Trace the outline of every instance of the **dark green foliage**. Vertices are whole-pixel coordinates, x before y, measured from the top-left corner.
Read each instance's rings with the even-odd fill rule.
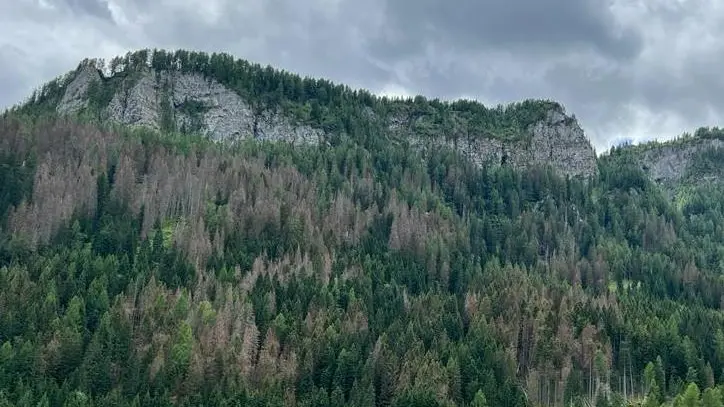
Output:
[[[203,102],[192,100],[185,100],[179,107],[180,112],[184,114],[188,119],[188,123],[183,123],[183,128],[180,129],[181,133],[198,133],[204,125],[203,120],[203,115],[208,109]]]
[[[724,169],[721,164],[724,163],[724,149],[720,148],[708,148],[692,159],[689,167],[687,176],[694,178],[709,177],[721,177],[724,173]]]
[[[98,81],[92,81],[89,85],[86,96],[88,103],[94,115],[99,115],[108,106],[116,92],[116,88],[106,83],[107,81],[100,80]]]
[[[24,199],[29,199],[32,193],[33,179],[35,171],[35,157],[15,154],[9,151],[2,151],[0,154],[0,185],[3,185],[0,189],[0,221],[4,221],[9,208],[18,205]]]
[[[167,95],[162,95],[160,103],[160,127],[162,131],[168,133],[172,133],[176,131],[176,124],[173,109],[173,107],[169,98]]]

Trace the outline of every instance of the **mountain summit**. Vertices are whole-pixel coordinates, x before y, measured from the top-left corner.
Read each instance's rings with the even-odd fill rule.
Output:
[[[595,152],[574,117],[568,116],[559,103],[531,100],[504,107],[489,108],[472,101],[441,102],[420,97],[401,100],[376,97],[363,90],[355,90],[323,80],[316,80],[257,65],[222,54],[208,54],[183,51],[142,50],[110,61],[86,60],[52,86],[55,109],[62,114],[89,113],[100,120],[167,131],[200,133],[216,140],[257,139],[309,144],[328,143],[342,135],[358,141],[374,133],[388,142],[405,142],[422,149],[451,148],[479,165],[491,162],[525,168],[534,165],[549,165],[564,175],[590,177],[597,172]],[[48,90],[40,90],[42,101]]]

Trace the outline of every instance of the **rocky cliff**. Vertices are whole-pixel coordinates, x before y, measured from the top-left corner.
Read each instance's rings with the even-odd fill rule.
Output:
[[[216,81],[204,78],[201,74],[183,74],[179,72],[167,72],[157,73],[151,70],[145,70],[134,74],[116,84],[117,88],[101,115],[113,122],[128,125],[135,125],[158,129],[165,127],[165,121],[170,121],[180,131],[199,132],[217,140],[248,138],[264,140],[282,140],[294,143],[318,143],[323,131],[308,126],[294,124],[278,112],[268,110],[257,112],[237,94]],[[89,66],[79,68],[68,85],[61,101],[56,108],[60,114],[76,113],[88,106],[88,92],[94,82],[102,84],[105,80],[96,68]]]
[[[526,131],[529,136],[513,140],[506,140],[488,137],[478,134],[455,134],[451,137],[424,138],[412,136],[413,143],[429,148],[447,147],[456,150],[476,164],[481,165],[492,162],[524,169],[530,165],[543,164],[551,165],[561,175],[590,177],[596,174],[597,168],[595,151],[578,123],[559,109],[552,109],[546,113],[545,118],[528,127]]]
[[[640,145],[623,147],[623,150],[630,154],[636,164],[651,180],[665,187],[675,187],[683,183],[692,185],[724,180],[724,133],[716,129],[712,130],[701,128],[694,136],[688,135],[681,138],[664,142],[651,142]]]
[[[101,117],[112,122],[128,125],[206,134],[216,140],[252,138],[310,144],[322,142],[327,135],[322,128],[303,124],[287,115],[280,109],[258,108],[228,87],[216,80],[198,73],[183,73],[177,70],[155,70],[147,68],[104,77],[92,64],[81,64],[77,70],[69,75],[62,98],[55,108],[59,114],[72,114],[81,112],[88,107],[92,100],[102,99]],[[486,162],[502,165],[511,165],[517,168],[548,164],[564,175],[588,177],[596,174],[597,168],[595,152],[578,123],[557,105],[553,106],[538,120],[522,129],[522,134],[507,139],[478,132],[464,121],[461,115],[451,114],[451,125],[440,125],[423,137],[417,125],[425,118],[371,113],[370,120],[381,121],[388,130],[384,136],[405,140],[421,148],[451,147],[480,166]]]

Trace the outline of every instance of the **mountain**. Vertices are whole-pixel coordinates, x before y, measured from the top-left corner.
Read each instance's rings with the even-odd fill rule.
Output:
[[[511,106],[489,109],[476,102],[462,101],[447,103],[423,99],[393,100],[376,98],[364,91],[357,91],[325,81],[306,79],[233,59],[227,55],[200,57],[193,53],[178,52],[174,55],[163,52],[142,51],[110,62],[110,67],[98,60],[84,60],[75,71],[66,74],[56,90],[63,97],[51,103],[60,114],[76,113],[91,110],[100,120],[185,133],[201,133],[215,140],[244,139],[270,140],[310,144],[324,143],[341,131],[354,139],[362,130],[349,124],[357,120],[383,134],[386,142],[406,142],[422,149],[453,148],[479,165],[486,162],[505,163],[521,168],[537,165],[550,165],[564,175],[590,177],[596,173],[595,152],[575,119],[566,115],[562,105],[546,101],[528,101]]]
[[[528,101],[491,109],[470,101],[393,100],[214,53],[138,51],[105,63],[90,60],[47,84],[0,119],[0,406],[231,406],[630,406],[722,406],[724,375],[724,186],[719,182],[718,129],[706,129],[672,142],[615,148],[597,158],[574,119],[553,101]]]

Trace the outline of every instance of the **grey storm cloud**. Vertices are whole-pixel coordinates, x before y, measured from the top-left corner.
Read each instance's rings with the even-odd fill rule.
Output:
[[[87,14],[106,19],[113,19],[110,10],[106,1],[98,0],[56,0],[54,3],[67,6],[72,12],[80,14]]]
[[[724,4],[715,0],[545,0],[305,0],[0,0],[0,109],[21,101],[42,83],[75,67],[84,57],[110,57],[141,48],[181,48],[223,52],[304,75],[322,77],[383,94],[416,95],[451,99],[460,97],[475,98],[486,104],[507,103],[526,98],[558,99],[578,118],[599,152],[621,139],[668,138],[700,126],[718,125],[724,110],[724,78],[718,72],[724,49]]]
[[[607,4],[600,0],[549,0],[543,1],[521,0],[457,1],[421,0],[397,0],[387,2],[387,13],[393,40],[384,37],[381,42],[388,55],[407,55],[430,42],[442,42],[449,46],[466,50],[489,49],[525,51],[530,50],[541,50],[555,53],[572,47],[579,48],[591,47],[606,55],[616,58],[630,58],[638,53],[642,45],[640,35],[632,29],[623,29],[616,27],[614,14],[608,9]]]

